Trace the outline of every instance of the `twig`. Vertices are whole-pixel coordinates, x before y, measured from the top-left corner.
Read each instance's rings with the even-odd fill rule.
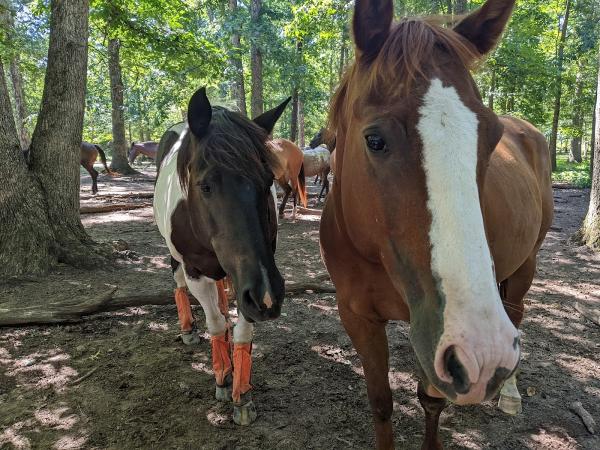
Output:
[[[70,386],[73,386],[78,384],[85,380],[95,373],[98,369],[98,367],[96,367],[94,368],[82,376],[75,380],[69,383]]]
[[[581,403],[577,401],[578,402],[574,402],[570,405],[570,409],[579,416],[587,429],[591,434],[595,434],[595,422],[590,413],[586,410],[584,408]]]
[[[91,206],[80,206],[80,214],[86,214],[101,213],[117,211],[126,210],[130,210],[148,207],[152,206],[152,203],[146,202],[142,202],[138,203],[124,203],[103,205]]]
[[[340,437],[336,437],[336,441],[337,440],[344,443],[345,444],[350,447],[354,447],[354,446],[351,442]]]

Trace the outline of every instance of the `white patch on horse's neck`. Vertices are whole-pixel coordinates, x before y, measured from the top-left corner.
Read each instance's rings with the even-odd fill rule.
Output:
[[[423,164],[428,194],[427,204],[432,220],[429,236],[431,245],[431,268],[440,283],[446,302],[443,320],[452,322],[460,319],[459,315],[470,309],[479,319],[484,320],[497,309],[500,303],[491,256],[485,233],[476,177],[478,154],[478,120],[476,114],[464,105],[453,86],[444,87],[439,79],[433,79],[420,107],[420,118],[417,128],[423,144]]]

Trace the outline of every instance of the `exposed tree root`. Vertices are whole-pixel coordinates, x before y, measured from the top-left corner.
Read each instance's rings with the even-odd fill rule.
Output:
[[[595,310],[584,305],[576,301],[575,305],[575,309],[585,317],[600,327],[600,310]]]
[[[131,210],[143,208],[152,206],[152,203],[148,202],[141,202],[139,203],[118,203],[105,205],[83,206],[80,207],[80,214],[87,214],[102,213],[118,211],[127,210]]]
[[[132,192],[130,193],[125,193],[103,194],[91,195],[87,194],[83,195],[80,195],[80,200],[90,200],[119,199],[126,199],[149,198],[154,198],[154,192]]]

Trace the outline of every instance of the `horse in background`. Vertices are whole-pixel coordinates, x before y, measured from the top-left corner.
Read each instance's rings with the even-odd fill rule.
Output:
[[[303,160],[304,156],[302,150],[293,142],[282,138],[270,140],[269,145],[279,162],[279,172],[275,174],[275,178],[280,187],[283,189],[284,193],[279,209],[279,217],[283,218],[286,204],[290,195],[293,194],[293,209],[292,218],[294,221],[296,216],[297,200],[297,194],[305,209],[307,206],[307,196],[305,182],[305,177]]]
[[[315,135],[309,144],[310,149],[314,149],[322,147],[326,148],[330,154],[330,157],[328,161],[328,167],[321,174],[317,173],[314,182],[317,183],[320,178],[322,187],[316,202],[318,203],[325,192],[326,196],[329,192],[329,188],[330,188],[328,176],[330,172],[334,172],[336,139],[335,134],[326,128],[321,128]]]
[[[81,145],[81,150],[80,163],[89,173],[92,179],[92,193],[96,194],[98,190],[97,183],[98,172],[94,168],[94,164],[99,155],[107,173],[111,173],[110,169],[108,168],[105,154],[103,150],[99,145],[83,141]]]
[[[321,144],[315,148],[306,148],[303,150],[304,168],[305,177],[309,177],[316,176],[321,178],[321,189],[315,203],[318,204],[325,191],[325,195],[327,195],[329,191],[329,181],[328,176],[330,172],[330,152],[325,144]]]
[[[133,164],[138,155],[142,154],[156,161],[157,154],[159,143],[154,141],[147,141],[143,142],[132,142],[129,150],[128,155],[129,163]]]
[[[546,139],[531,123],[508,116],[499,117],[484,104],[470,70],[497,45],[516,0],[487,0],[481,8],[462,18],[453,28],[440,26],[433,18],[406,18],[393,24],[393,0],[355,0],[352,28],[356,55],[331,102],[330,123],[337,140],[336,177],[322,215],[320,237],[322,256],[336,288],[339,316],[362,362],[379,450],[393,448],[393,398],[389,380],[389,351],[386,325],[391,319],[410,322],[410,341],[415,352],[419,379],[416,395],[425,412],[424,449],[442,449],[438,433],[439,418],[449,399],[457,405],[474,404],[491,399],[500,391],[498,406],[509,415],[521,412],[521,398],[516,385],[516,372],[521,354],[518,328],[524,316],[523,300],[534,278],[537,253],[553,220],[553,199],[549,153]]]
[[[278,160],[270,149],[269,136],[290,99],[252,120],[221,107],[212,107],[203,88],[195,92],[188,103],[187,124],[179,123],[167,130],[161,139],[154,199],[154,214],[157,225],[169,249],[173,274],[176,283],[175,298],[184,344],[199,343],[199,336],[187,293],[187,288],[202,305],[211,342],[212,364],[216,384],[215,396],[218,401],[234,401],[233,421],[239,425],[249,425],[258,416],[252,398],[251,372],[254,323],[277,318],[280,314],[285,292],[283,279],[274,260],[277,236],[276,194],[273,175],[280,172]],[[226,276],[232,280],[237,297],[238,319],[233,329],[229,321],[229,309],[222,279]]]

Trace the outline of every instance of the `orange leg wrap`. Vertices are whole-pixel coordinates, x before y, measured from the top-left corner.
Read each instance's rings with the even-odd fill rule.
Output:
[[[192,330],[193,326],[194,320],[186,287],[178,287],[174,291],[179,320],[181,326],[181,330],[187,332]]]
[[[252,365],[251,349],[252,345],[251,343],[238,344],[234,342],[233,360],[234,368],[233,387],[232,398],[235,403],[239,403],[241,396],[252,389],[250,382]]]
[[[212,357],[213,369],[217,385],[222,386],[224,385],[226,377],[232,372],[232,363],[230,357],[230,343],[228,338],[228,334],[227,332],[223,334],[214,336],[211,337]]]
[[[218,297],[219,309],[225,318],[229,318],[229,304],[227,295],[225,289],[225,283],[224,279],[223,279],[216,282],[218,293]]]

